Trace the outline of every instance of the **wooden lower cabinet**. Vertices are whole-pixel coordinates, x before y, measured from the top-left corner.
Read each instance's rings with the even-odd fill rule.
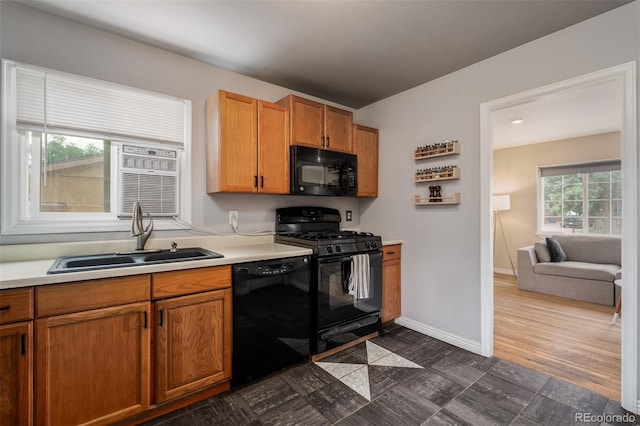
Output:
[[[210,291],[198,294],[172,298],[155,302],[156,334],[156,404],[182,396],[230,378],[231,372],[231,290],[227,289]]]
[[[36,319],[36,424],[43,425],[109,424],[144,411],[149,408],[150,394],[150,301]]]
[[[17,323],[0,326],[0,425],[12,425],[19,426],[32,424],[33,400],[33,369],[32,365],[33,355],[33,321],[26,321]]]
[[[401,244],[383,246],[383,283],[382,318],[383,323],[393,320],[401,315]]]

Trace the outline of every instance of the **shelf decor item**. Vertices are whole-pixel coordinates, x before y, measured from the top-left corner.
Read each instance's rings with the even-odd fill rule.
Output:
[[[435,167],[423,169],[418,169],[414,175],[414,182],[429,182],[443,180],[451,180],[460,178],[460,168],[456,165],[449,165],[445,166]]]
[[[430,158],[449,155],[460,154],[460,146],[458,140],[446,140],[446,141],[437,143],[430,145],[418,146],[414,153],[414,159],[421,159]]]
[[[430,195],[414,195],[414,205],[453,205],[460,204],[460,193],[454,193],[448,196],[433,197]]]

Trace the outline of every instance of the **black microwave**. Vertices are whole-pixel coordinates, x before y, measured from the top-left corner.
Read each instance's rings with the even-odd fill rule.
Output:
[[[290,194],[307,195],[340,196],[355,196],[357,192],[357,155],[296,145],[291,145],[290,150]]]

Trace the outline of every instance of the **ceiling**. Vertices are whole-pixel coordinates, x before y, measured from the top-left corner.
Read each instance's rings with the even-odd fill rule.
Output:
[[[493,148],[497,149],[578,137],[616,131],[620,131],[622,124],[622,90],[618,81],[611,80],[569,89],[514,106],[495,111],[491,115],[493,134]],[[514,119],[521,119],[522,123],[512,124]]]
[[[628,3],[633,0],[378,0],[286,1],[154,0],[14,0],[13,2],[37,9],[265,81],[356,109],[403,91]]]

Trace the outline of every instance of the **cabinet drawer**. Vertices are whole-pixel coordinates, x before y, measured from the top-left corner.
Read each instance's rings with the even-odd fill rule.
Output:
[[[126,277],[112,278],[71,283],[41,286],[37,287],[35,295],[36,314],[38,318],[69,313],[78,312],[131,303],[146,301],[150,299],[150,275],[137,275]]]
[[[28,288],[12,289],[0,291],[0,324],[2,324],[33,319],[33,287]]]
[[[156,273],[152,275],[152,299],[158,299],[195,293],[212,290],[231,287],[231,265],[222,266],[185,270]]]
[[[383,249],[383,261],[391,260],[396,259],[400,259],[401,255],[401,245],[399,244],[395,244],[397,245],[393,245],[383,246],[382,251]]]

